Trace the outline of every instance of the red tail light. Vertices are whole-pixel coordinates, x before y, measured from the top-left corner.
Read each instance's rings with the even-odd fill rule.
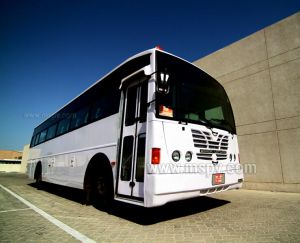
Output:
[[[151,163],[154,164],[160,164],[160,150],[162,149],[158,148],[152,148],[152,154]]]

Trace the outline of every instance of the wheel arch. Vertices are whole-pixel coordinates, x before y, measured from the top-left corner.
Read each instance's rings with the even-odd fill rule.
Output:
[[[91,158],[87,166],[84,177],[83,184],[83,188],[85,189],[88,182],[89,182],[89,178],[95,175],[95,173],[99,172],[101,170],[106,171],[104,172],[108,174],[107,175],[112,184],[113,188],[114,188],[113,172],[112,169],[110,162],[108,158],[105,154],[101,153],[97,153]]]
[[[42,165],[41,161],[38,161],[35,167],[34,178],[35,179],[37,179],[37,176],[40,174],[42,174]]]

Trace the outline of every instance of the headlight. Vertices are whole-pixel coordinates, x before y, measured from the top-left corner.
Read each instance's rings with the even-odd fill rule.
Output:
[[[185,155],[185,158],[187,162],[190,162],[192,159],[192,152],[188,151],[187,151]]]
[[[180,159],[180,152],[177,150],[175,150],[172,154],[172,159],[176,162],[178,162]]]

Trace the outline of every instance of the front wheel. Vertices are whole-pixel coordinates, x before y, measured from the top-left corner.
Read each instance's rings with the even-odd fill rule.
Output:
[[[112,181],[106,173],[105,175],[105,171],[99,172],[99,170],[95,169],[90,171],[89,172],[85,180],[84,190],[85,194],[85,204],[88,205],[93,205],[98,208],[106,208],[110,206],[113,200],[113,188]]]

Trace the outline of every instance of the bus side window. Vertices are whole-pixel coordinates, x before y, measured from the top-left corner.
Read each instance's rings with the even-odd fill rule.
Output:
[[[72,130],[77,128],[87,123],[88,121],[88,119],[89,107],[85,107],[72,115],[72,119],[70,129]]]
[[[46,128],[45,130],[44,130],[40,133],[39,142],[40,143],[44,142],[46,140],[47,130]]]
[[[59,122],[57,132],[57,136],[65,133],[69,130],[70,121],[70,117],[67,117],[69,118],[64,119]]]
[[[40,133],[35,136],[34,146],[38,144]]]
[[[56,127],[57,129],[57,124],[52,125],[51,127],[49,127],[47,135],[46,140],[53,139],[51,138],[55,137]]]
[[[120,99],[120,91],[116,91],[108,89],[109,90],[106,90],[104,94],[99,94],[99,98],[98,99],[92,106],[90,118],[91,122],[102,119],[106,117],[110,116],[118,112]]]
[[[33,147],[34,146],[35,136],[32,136],[31,143],[30,142],[30,147]]]
[[[93,104],[91,114],[91,120],[94,121],[98,120],[104,117],[104,105],[103,98],[100,98],[98,101]]]

